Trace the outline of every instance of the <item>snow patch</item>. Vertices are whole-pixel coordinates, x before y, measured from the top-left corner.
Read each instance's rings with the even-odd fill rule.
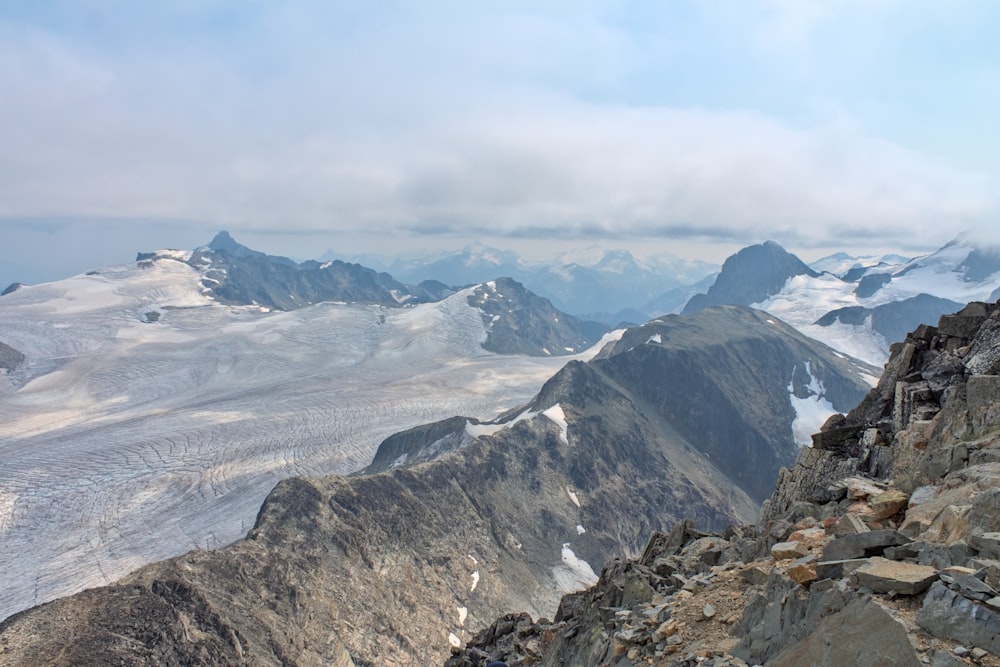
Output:
[[[459,625],[464,626],[468,613],[468,608],[460,606],[457,609],[459,621]]]
[[[832,405],[825,397],[825,388],[820,380],[811,373],[811,363],[807,360],[804,365],[809,381],[805,388],[811,393],[808,397],[802,398],[797,397],[794,392],[794,368],[793,376],[788,385],[789,396],[791,405],[796,414],[792,424],[793,437],[796,443],[801,446],[811,446],[811,434],[818,432],[823,423],[831,416],[837,412]]]
[[[580,501],[577,495],[574,491],[567,487],[565,488],[566,492],[570,500],[574,504],[579,508],[581,505]]]
[[[569,444],[568,435],[568,424],[565,417],[565,414],[560,404],[557,403],[541,413],[554,423],[561,429],[560,436],[560,440],[567,445]]]
[[[480,579],[480,573],[477,568],[470,576],[472,580],[471,586],[470,588],[470,592],[474,592],[476,589]]]
[[[662,344],[662,338],[661,334],[657,333],[649,338],[647,341],[647,344],[652,343],[658,344]]]
[[[450,645],[455,648],[461,648],[461,640],[453,633],[449,633],[448,640]]]
[[[582,535],[586,533],[586,529],[581,525],[578,524],[576,527],[577,533],[578,535]]]
[[[563,543],[561,557],[561,563],[553,568],[553,576],[559,589],[565,593],[573,592],[587,588],[597,583],[598,577],[587,562],[577,557],[570,547],[570,543]]]
[[[473,424],[467,420],[464,433],[469,437],[473,438],[485,435],[492,435],[509,427],[521,421],[533,419],[538,414],[530,410],[525,410],[512,420],[504,423],[487,423]]]

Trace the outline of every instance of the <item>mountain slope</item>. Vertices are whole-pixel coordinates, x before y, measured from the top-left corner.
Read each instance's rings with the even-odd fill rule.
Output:
[[[1000,273],[995,254],[987,248],[978,248],[968,240],[957,239],[934,253],[894,266],[876,266],[846,275],[847,280],[828,274],[817,276],[800,275],[789,279],[782,290],[753,305],[774,314],[805,333],[845,353],[874,364],[882,364],[889,354],[888,345],[922,321],[935,321],[941,314],[955,310],[957,304],[991,299],[1000,288]]]
[[[0,375],[0,449],[4,471],[0,499],[1,618],[19,610],[91,586],[107,584],[142,565],[192,549],[222,546],[246,534],[266,494],[284,477],[352,472],[369,463],[380,441],[396,431],[461,413],[493,416],[529,399],[570,358],[589,358],[595,351],[568,355],[566,341],[547,358],[542,350],[558,327],[537,329],[546,336],[531,342],[541,356],[497,355],[482,348],[490,339],[482,311],[469,303],[473,288],[437,302],[404,307],[326,302],[281,313],[257,306],[222,306],[203,291],[202,273],[185,262],[187,252],[161,251],[158,258],[104,268],[66,280],[23,288],[0,299],[0,330],[5,344],[23,354],[23,360]],[[518,317],[534,322],[550,311],[533,311],[527,294],[523,304],[509,302],[507,341],[519,342]]]
[[[831,386],[830,400],[840,405],[842,391],[855,401],[867,390],[855,367],[762,313],[733,307],[709,310],[693,318],[669,318],[632,330],[591,363],[572,362],[551,378],[528,404],[490,423],[453,419],[387,440],[376,457],[378,474],[281,482],[267,498],[247,539],[215,552],[196,552],[142,569],[118,584],[26,611],[0,626],[0,634],[14,657],[59,653],[81,664],[135,660],[136,655],[176,656],[203,649],[217,662],[320,664],[343,656],[344,647],[361,664],[427,665],[442,661],[448,650],[507,608],[551,614],[559,595],[595,581],[594,569],[611,556],[638,552],[649,530],[665,528],[682,516],[694,516],[702,526],[718,528],[753,516],[767,476],[794,457],[794,394]],[[163,630],[152,635],[136,608],[157,608]],[[749,382],[743,391],[721,387],[719,382]]]
[[[510,278],[499,278],[474,288],[467,298],[469,303],[481,311],[488,334],[483,348],[501,354],[528,354],[534,356],[555,356],[569,354],[585,349],[599,340],[609,327],[593,322],[583,322],[554,308],[551,303],[527,290],[524,286]]]
[[[201,282],[207,294],[225,305],[255,305],[284,310],[289,310],[324,301],[338,301],[354,303],[367,303],[395,306],[405,302],[417,302],[435,300],[419,287],[403,285],[390,276],[359,265],[335,261],[325,262],[309,261],[299,264],[287,258],[267,255],[239,244],[223,230],[208,245],[193,252],[184,261],[203,274]],[[155,253],[139,253],[137,261],[150,261],[163,257]]]
[[[897,344],[876,389],[851,411],[828,422],[792,468],[784,470],[756,525],[733,526],[721,534],[705,534],[686,520],[668,532],[652,534],[640,558],[609,562],[594,588],[564,597],[554,620],[533,622],[527,614],[509,613],[497,619],[445,663],[447,667],[478,667],[482,656],[544,667],[562,666],[675,667],[696,663],[710,667],[745,665],[840,667],[850,664],[898,666],[1000,664],[1000,616],[995,598],[1000,582],[1000,519],[996,511],[1000,488],[1000,392],[998,350],[1000,346],[1000,305],[977,302],[939,320],[938,326],[922,325]]]
[[[727,259],[714,283],[706,293],[692,297],[683,310],[684,314],[694,313],[714,305],[749,305],[758,303],[779,292],[790,278],[797,276],[815,277],[819,275],[800,260],[772,241],[747,247]]]

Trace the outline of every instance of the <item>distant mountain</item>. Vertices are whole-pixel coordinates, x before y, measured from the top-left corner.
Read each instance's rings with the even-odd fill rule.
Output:
[[[711,273],[695,283],[674,288],[656,297],[643,305],[640,309],[649,314],[650,318],[668,314],[676,314],[682,312],[685,306],[695,295],[705,293],[714,283],[718,277],[718,273]]]
[[[526,354],[534,356],[556,356],[577,353],[597,342],[610,327],[594,322],[583,322],[554,308],[548,300],[538,297],[512,278],[499,278],[476,287],[467,298],[469,303],[481,311],[488,334],[483,348],[501,354]]]
[[[557,255],[548,261],[526,261],[512,251],[493,248],[477,243],[466,246],[458,252],[432,256],[389,260],[370,257],[365,259],[405,282],[414,283],[431,279],[455,286],[462,286],[483,283],[499,276],[506,276],[524,284],[528,289],[551,300],[558,309],[582,317],[591,318],[593,313],[609,313],[600,320],[612,325],[622,321],[609,314],[631,308],[641,313],[641,322],[649,318],[649,313],[642,310],[642,305],[670,290],[696,282],[712,272],[718,267],[704,262],[663,255],[641,260],[624,250],[607,250],[594,248]]]
[[[422,288],[400,283],[389,274],[376,272],[361,265],[335,261],[321,263],[315,260],[298,263],[285,257],[268,255],[239,244],[223,230],[206,246],[196,250],[183,260],[203,274],[202,283],[206,292],[221,303],[229,305],[253,305],[282,310],[290,310],[325,301],[378,304],[390,306],[436,300]],[[137,262],[148,262],[160,259],[176,259],[176,253],[138,253]]]
[[[112,581],[143,564],[186,551],[229,543],[247,532],[265,495],[284,477],[349,473],[367,465],[382,439],[405,428],[464,413],[494,416],[529,399],[567,360],[589,358],[597,351],[586,347],[607,328],[577,321],[507,278],[464,289],[432,303],[401,304],[324,302],[283,311],[259,305],[223,305],[203,283],[206,274],[228,263],[230,284],[245,285],[239,273],[270,259],[231,250],[161,250],[129,263],[107,266],[63,280],[25,287],[0,298],[0,441],[4,445],[0,491],[0,581],[0,619],[36,603]]]
[[[809,264],[811,268],[820,273],[826,272],[845,279],[853,280],[847,276],[853,272],[863,272],[878,266],[892,266],[904,264],[911,259],[897,254],[855,256],[844,252],[838,252],[819,259]]]
[[[197,551],[144,568],[112,586],[90,590],[19,614],[0,626],[1,640],[12,659],[113,664],[129,658],[164,664],[395,664],[400,666],[441,664],[450,651],[509,608],[551,617],[560,593],[593,584],[601,565],[611,556],[637,553],[651,530],[664,530],[681,517],[693,517],[700,526],[720,528],[737,519],[753,520],[758,502],[770,492],[779,466],[790,464],[796,452],[795,421],[823,419],[814,408],[826,400],[837,411],[867,392],[860,368],[760,311],[726,306],[683,318],[674,315],[629,331],[591,363],[569,362],[527,404],[490,423],[454,418],[387,439],[376,458],[377,475],[285,480],[267,497],[247,538],[217,551]]]
[[[794,255],[787,252],[775,242],[769,241],[762,244],[747,247],[727,259],[714,283],[705,294],[694,295],[681,312],[687,314],[694,313],[714,305],[747,305],[758,303],[779,292],[790,278],[802,275],[813,277],[820,276]]]
[[[906,335],[922,323],[938,321],[942,315],[960,310],[965,304],[924,294],[913,297],[886,303],[874,307],[850,306],[831,311],[816,321],[819,326],[828,327],[836,323],[864,327],[880,335],[887,341],[896,341],[905,339]]]
[[[881,263],[848,271],[841,279],[828,273],[817,276],[800,275],[788,280],[782,289],[753,305],[774,314],[805,333],[834,347],[842,352],[875,364],[882,364],[887,359],[889,342],[898,339],[918,323],[930,321],[971,301],[995,301],[1000,295],[1000,255],[988,247],[977,247],[966,237],[960,237],[933,253],[895,265]]]

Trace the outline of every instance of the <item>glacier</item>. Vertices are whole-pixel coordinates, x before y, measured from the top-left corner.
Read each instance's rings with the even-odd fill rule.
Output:
[[[0,456],[4,462],[0,485],[0,619],[28,607],[112,581],[145,564],[196,549],[214,549],[241,537],[251,528],[264,497],[283,477],[347,474],[368,464],[379,443],[391,433],[458,414],[500,414],[530,399],[550,376],[571,359],[589,360],[603,343],[577,355],[554,358],[497,355],[481,349],[486,333],[481,312],[467,303],[468,289],[440,302],[401,308],[327,302],[285,313],[255,306],[222,306],[208,298],[199,273],[176,256],[151,262],[116,266],[57,282],[23,288],[0,299],[0,339],[26,355],[25,362],[0,376]]]

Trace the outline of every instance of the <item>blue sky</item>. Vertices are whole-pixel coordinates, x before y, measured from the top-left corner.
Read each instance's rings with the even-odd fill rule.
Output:
[[[274,2],[266,0],[165,2],[5,0],[0,7],[0,218],[0,279],[46,279],[133,257],[135,250],[202,245],[220,228],[265,251],[309,258],[330,249],[347,252],[456,248],[474,239],[536,255],[581,243],[719,260],[741,246],[772,238],[809,260],[836,250],[926,252],[973,225],[996,226],[1000,197],[1000,138],[994,117],[1000,106],[1000,52],[991,29],[1000,24],[1000,4],[989,0],[840,0],[786,0],[502,2]]]

